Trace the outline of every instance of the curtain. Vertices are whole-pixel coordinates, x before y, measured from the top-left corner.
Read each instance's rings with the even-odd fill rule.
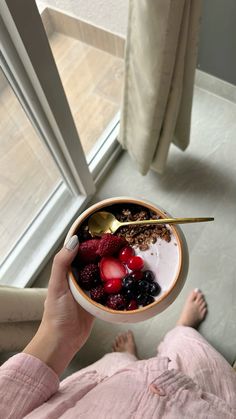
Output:
[[[35,333],[41,321],[44,307],[44,302],[46,298],[47,289],[38,289],[34,288],[22,289],[11,287],[0,286],[0,352],[13,351],[18,351],[23,349],[31,339]]]
[[[130,0],[129,9],[129,15],[125,59],[125,75],[119,139],[122,146],[126,149],[135,161],[140,172],[145,175],[150,168],[160,173],[164,171],[169,148],[172,142],[182,150],[185,150],[189,143],[194,77],[196,64],[202,0]]]

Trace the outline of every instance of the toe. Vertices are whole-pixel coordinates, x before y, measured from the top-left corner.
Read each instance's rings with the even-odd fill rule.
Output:
[[[199,302],[204,299],[204,297],[201,291],[200,290],[197,294],[196,299],[197,302]]]
[[[123,336],[124,335],[120,334],[118,336],[118,344],[122,344],[123,342]]]
[[[204,319],[207,313],[207,308],[206,307],[201,310],[202,319]]]
[[[207,308],[207,305],[204,300],[199,306],[200,310],[205,309],[203,308]]]
[[[190,302],[191,301],[194,301],[196,299],[197,295],[197,291],[196,290],[198,289],[193,290],[191,293],[190,293],[188,298]]]
[[[127,334],[127,338],[128,342],[133,342],[134,341],[134,337],[132,331],[128,330]]]

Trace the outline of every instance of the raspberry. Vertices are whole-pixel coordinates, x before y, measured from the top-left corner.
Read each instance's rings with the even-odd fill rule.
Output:
[[[126,307],[126,301],[124,297],[120,294],[112,294],[108,296],[107,301],[107,306],[112,309],[115,310],[124,310]]]
[[[98,266],[95,264],[89,264],[82,268],[79,273],[79,277],[78,282],[80,286],[86,290],[89,290],[99,284],[100,280],[99,271]]]
[[[129,259],[134,255],[134,250],[131,246],[127,246],[127,247],[122,248],[119,253],[119,258],[122,263],[128,263]]]
[[[90,291],[90,297],[95,301],[100,303],[104,303],[106,298],[106,295],[104,289],[102,285],[100,285],[95,288],[92,288]]]
[[[137,270],[138,271],[142,269],[144,265],[144,263],[143,259],[139,256],[134,256],[130,258],[127,264],[128,268],[135,271]]]
[[[85,264],[96,262],[98,258],[97,252],[98,246],[99,248],[100,239],[91,239],[93,240],[88,240],[80,244],[78,251],[77,257],[76,258],[80,264],[81,263]]]
[[[122,286],[122,283],[120,279],[114,278],[115,279],[111,279],[105,282],[104,287],[104,291],[108,294],[113,294],[117,293],[121,290]]]
[[[113,235],[114,234],[107,233],[105,234],[104,234],[100,240],[99,245],[97,250],[97,254],[101,257],[107,256],[111,256],[115,254],[123,247],[127,244],[125,238]]]

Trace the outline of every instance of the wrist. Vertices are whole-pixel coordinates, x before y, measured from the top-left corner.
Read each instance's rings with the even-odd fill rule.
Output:
[[[29,354],[38,358],[52,369],[59,375],[63,372],[70,362],[76,353],[78,349],[76,350],[71,342],[66,342],[61,335],[56,329],[52,329],[41,324],[35,336],[34,337],[24,350],[23,352]]]

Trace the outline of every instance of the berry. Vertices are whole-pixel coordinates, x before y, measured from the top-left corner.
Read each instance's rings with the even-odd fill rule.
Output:
[[[138,271],[142,269],[144,265],[144,263],[143,259],[139,256],[132,256],[129,260],[127,264],[128,268],[135,271],[137,270]]]
[[[149,293],[150,285],[150,283],[144,280],[140,280],[142,281],[138,281],[137,286],[137,290],[138,288],[139,292],[145,294],[143,293],[147,294]]]
[[[123,289],[127,290],[129,289],[131,289],[129,290],[134,289],[135,284],[134,280],[129,276],[131,275],[128,275],[123,279],[122,283]]]
[[[96,252],[97,252],[100,241],[100,239],[91,239],[93,240],[88,240],[80,244],[78,251],[78,253],[76,259],[77,259],[79,263],[87,264],[96,262],[98,260],[98,256]]]
[[[109,256],[113,256],[115,254],[127,243],[125,239],[125,238],[108,233],[105,233],[100,240],[100,242],[97,250],[97,254],[101,257]]]
[[[130,301],[127,307],[127,310],[134,310],[138,309],[138,305],[136,301],[136,299],[135,301],[134,299]]]
[[[132,289],[122,289],[122,292],[126,299],[129,301],[135,298],[135,291]]]
[[[100,262],[100,274],[103,281],[107,281],[113,279],[118,279],[122,280],[125,276],[127,272],[126,273],[126,269],[124,266],[119,260],[114,258],[115,257],[103,257]]]
[[[139,281],[139,280],[143,279],[143,272],[141,271],[134,271],[129,274],[131,278],[135,280],[135,281]]]
[[[141,305],[145,304],[146,300],[148,296],[145,294],[143,294],[139,293],[136,298],[138,304]]]
[[[102,285],[100,285],[95,288],[92,288],[90,291],[90,297],[95,301],[100,303],[104,303],[106,298],[106,295],[104,289]]]
[[[86,290],[89,290],[99,284],[100,280],[99,270],[97,265],[95,264],[89,264],[80,270],[79,275],[78,282],[80,286]]]
[[[149,282],[153,282],[155,278],[155,277],[152,271],[148,270],[147,270],[143,272],[143,277],[145,278],[142,278]]]
[[[129,260],[134,254],[134,250],[131,246],[127,246],[127,247],[122,248],[119,253],[119,260],[123,263],[127,264]]]
[[[143,306],[146,306],[154,302],[155,300],[153,296],[148,295],[147,297],[146,295],[146,299],[143,303]]]
[[[126,307],[126,301],[124,297],[120,294],[110,294],[107,299],[107,303],[106,303],[108,307],[114,310],[124,310]]]
[[[120,279],[114,278],[115,279],[111,279],[105,282],[104,287],[104,291],[108,294],[114,294],[118,293],[121,289],[122,287],[122,283]]]
[[[150,284],[149,290],[149,294],[152,296],[156,296],[161,292],[161,288],[159,284],[155,282],[154,282]]]

